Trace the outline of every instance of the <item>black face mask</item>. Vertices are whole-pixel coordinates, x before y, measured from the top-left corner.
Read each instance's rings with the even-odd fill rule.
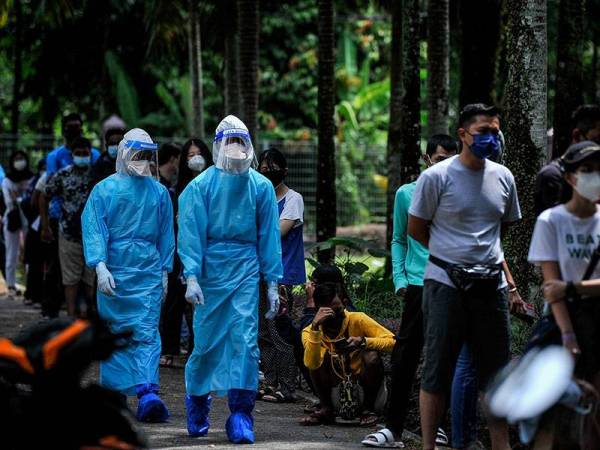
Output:
[[[66,127],[63,133],[65,140],[68,144],[72,143],[75,139],[81,136],[81,128],[79,127]]]
[[[280,169],[271,169],[261,173],[263,175],[271,181],[275,188],[280,185],[283,181],[285,177],[285,171]]]
[[[335,316],[331,317],[324,321],[326,327],[328,328],[336,331],[340,329],[344,321],[345,317],[345,313],[344,309],[340,309],[335,312]]]

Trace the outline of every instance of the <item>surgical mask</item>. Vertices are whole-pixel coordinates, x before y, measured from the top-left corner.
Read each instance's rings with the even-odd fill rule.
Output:
[[[497,135],[493,133],[486,133],[482,134],[478,134],[472,135],[473,139],[473,143],[469,147],[471,152],[477,157],[481,159],[492,158],[498,154],[500,150],[500,144],[499,139]]]
[[[189,169],[196,172],[202,172],[206,166],[206,162],[203,156],[199,155],[194,156],[188,160],[187,164]]]
[[[577,173],[576,178],[577,182],[574,188],[581,196],[594,203],[600,200],[600,172],[590,172],[588,173]]]
[[[281,169],[272,169],[264,172],[261,172],[263,176],[264,176],[271,181],[274,187],[276,188],[283,182],[285,175],[285,171]]]
[[[112,159],[116,159],[118,152],[118,145],[111,145],[107,147],[108,156],[109,155]]]
[[[13,166],[17,171],[21,171],[25,169],[27,167],[27,163],[26,161],[21,159],[22,160],[18,160],[14,161]]]
[[[152,175],[150,167],[149,161],[141,160],[143,161],[129,161],[127,164],[127,169],[128,173],[132,176],[150,176]]]
[[[73,160],[74,165],[80,168],[84,168],[89,166],[91,162],[91,157],[89,156],[75,156],[74,155]]]

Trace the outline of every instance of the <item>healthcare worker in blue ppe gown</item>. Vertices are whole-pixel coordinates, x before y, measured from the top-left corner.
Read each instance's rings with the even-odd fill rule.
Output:
[[[254,442],[252,413],[258,388],[259,352],[257,341],[258,321],[259,280],[266,282],[270,307],[266,318],[274,318],[279,308],[277,281],[283,276],[278,211],[273,183],[250,167],[255,159],[251,138],[245,125],[235,116],[227,116],[217,127],[213,148],[213,158],[215,163],[192,181],[179,197],[179,217],[178,252],[183,264],[187,284],[186,299],[194,305],[194,350],[186,365],[186,402],[188,431],[191,436],[205,436],[209,429],[208,416],[211,400],[209,393],[227,394],[231,414],[226,423],[226,430],[230,441],[237,444]]]
[[[157,146],[146,132],[140,129],[133,129],[126,133],[118,146],[116,172],[96,185],[89,196],[82,218],[84,252],[87,265],[95,269],[98,277],[97,311],[115,332],[130,330],[132,334],[129,346],[116,352],[107,360],[100,363],[100,384],[126,395],[137,395],[138,401],[137,419],[146,422],[165,422],[170,414],[159,396],[159,360],[161,352],[159,321],[162,301],[166,292],[167,275],[172,269],[175,248],[172,204],[167,190],[153,176],[156,170]]]

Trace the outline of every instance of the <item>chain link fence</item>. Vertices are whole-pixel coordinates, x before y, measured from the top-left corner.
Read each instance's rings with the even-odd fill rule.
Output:
[[[338,226],[347,226],[371,223],[385,223],[386,207],[386,174],[385,147],[362,144],[346,144],[338,145],[336,152],[336,178]],[[290,187],[303,195],[305,203],[305,235],[310,238],[315,235],[317,170],[317,146],[315,142],[297,141],[264,141],[259,143],[257,153],[270,147],[275,147],[282,151],[288,160],[288,175],[286,182]],[[62,138],[48,135],[16,135],[0,134],[0,162],[6,170],[10,154],[17,149],[26,151],[29,156],[32,167],[55,147],[62,144]],[[183,143],[186,138],[176,138],[156,137],[157,143],[174,142]],[[100,147],[100,142],[96,139],[91,141],[95,147]]]

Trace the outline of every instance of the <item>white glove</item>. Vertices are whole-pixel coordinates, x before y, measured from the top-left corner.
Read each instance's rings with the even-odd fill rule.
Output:
[[[195,276],[191,276],[187,278],[187,287],[186,291],[185,296],[186,301],[192,304],[200,305],[204,305],[204,297],[200,285],[199,285]]]
[[[267,283],[267,298],[269,302],[269,311],[265,314],[265,318],[270,320],[274,319],[279,311],[280,302],[279,301],[279,297],[278,286],[277,282],[272,281]]]
[[[114,279],[112,275],[107,268],[105,262],[101,262],[96,265],[96,270],[98,281],[98,287],[99,291],[106,295],[111,296],[115,295],[113,290],[116,287]]]
[[[167,293],[168,289],[168,273],[167,271],[163,271],[162,274],[162,286],[163,288],[162,297],[163,302],[166,298]]]

